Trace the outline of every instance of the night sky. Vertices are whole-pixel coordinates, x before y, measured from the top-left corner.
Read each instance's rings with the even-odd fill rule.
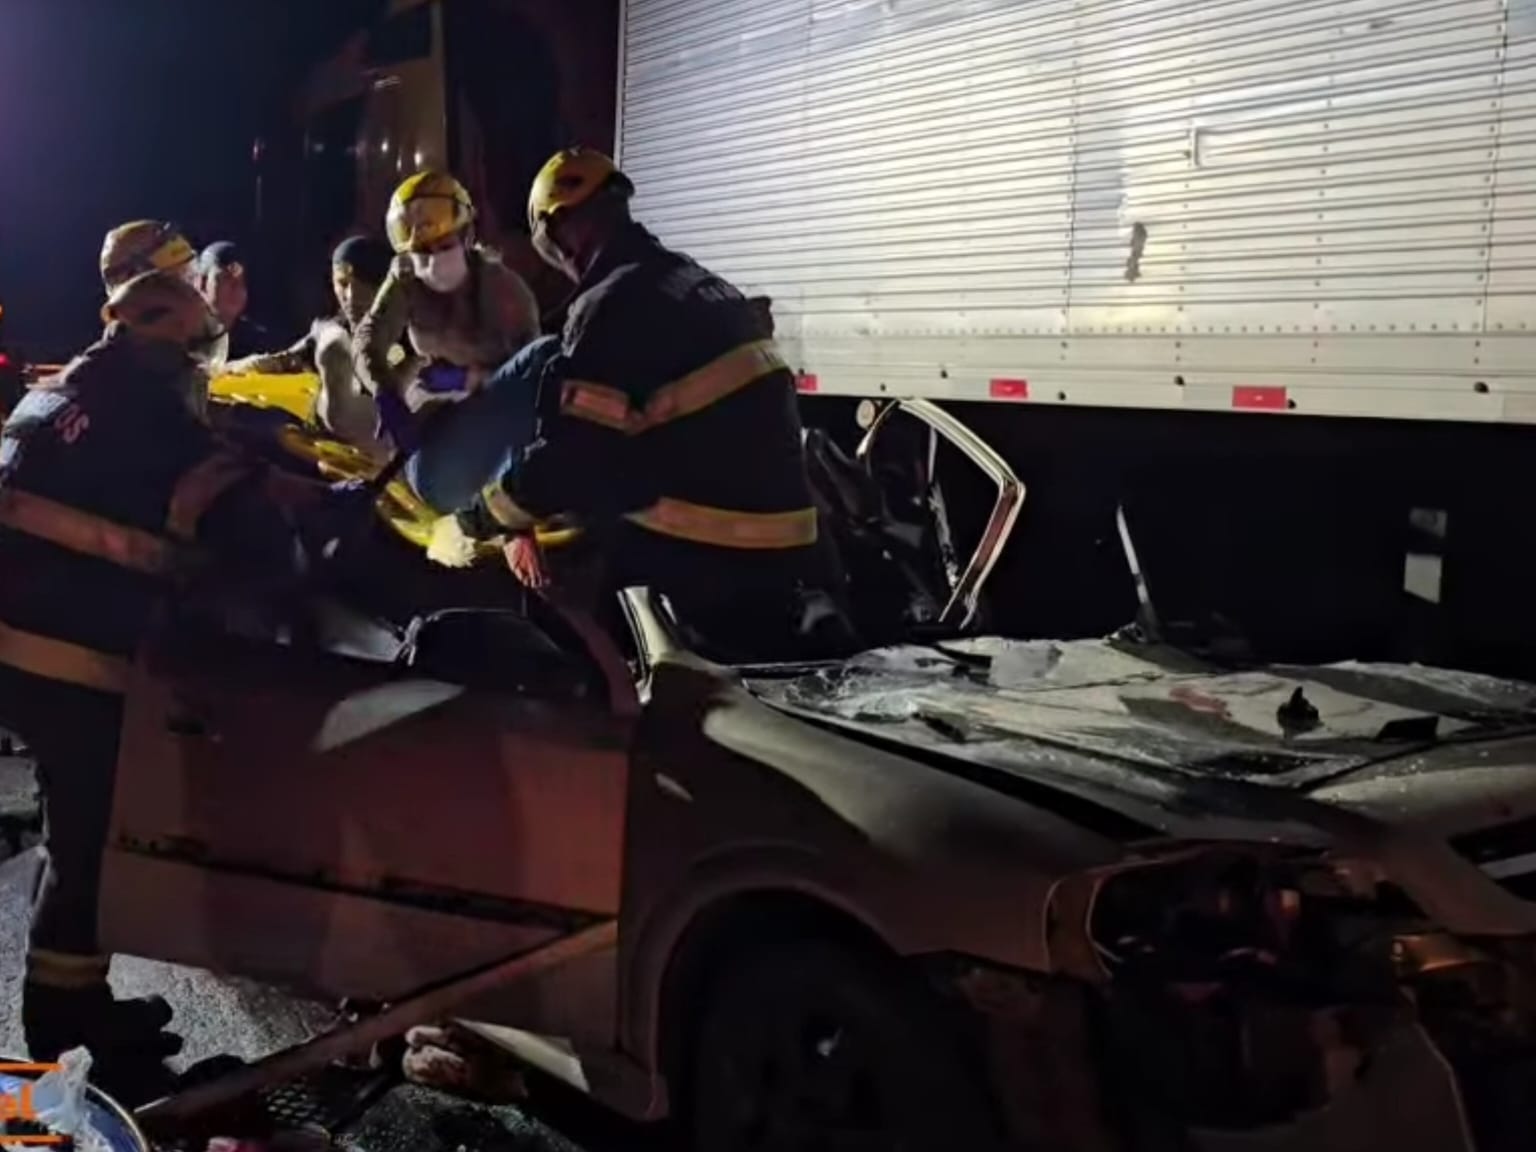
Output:
[[[243,239],[250,232],[255,200],[252,143],[283,111],[293,81],[380,5],[374,0],[0,0],[0,302],[5,309],[3,336],[8,345],[35,360],[63,359],[99,332],[100,283],[96,266],[103,234],[115,224],[141,217],[168,218],[180,224],[199,247],[215,239]]]

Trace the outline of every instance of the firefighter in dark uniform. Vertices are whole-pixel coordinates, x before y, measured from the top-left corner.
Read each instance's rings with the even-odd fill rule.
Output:
[[[133,658],[153,612],[171,589],[184,588],[190,572],[218,572],[221,561],[250,581],[293,570],[298,547],[295,528],[309,499],[324,507],[331,500],[324,486],[283,477],[221,446],[202,419],[208,377],[198,359],[221,335],[216,319],[194,287],[175,269],[149,272],[117,284],[103,310],[105,334],[58,377],[24,396],[0,432],[0,726],[19,734],[36,757],[45,807],[49,864],[37,894],[24,987],[23,1021],[31,1059],[47,1061],[79,1044],[93,1051],[93,1082],[127,1102],[154,1097],[173,1083],[162,1059],[179,1048],[180,1039],[164,1030],[172,1014],[163,999],[114,1000],[97,942],[97,900],[112,802],[124,692]]]
[[[811,620],[835,623],[821,638],[840,646],[842,615],[826,610],[836,571],[823,547],[806,467],[793,375],[773,344],[771,318],[723,279],[666,246],[630,216],[631,182],[605,154],[573,148],[554,156],[536,177],[527,210],[534,244],[541,257],[577,283],[564,323],[561,347],[541,377],[540,436],[461,519],[471,537],[508,536],[514,571],[536,585],[541,565],[528,524],[556,513],[571,514],[600,537],[612,587],[643,583],[666,596],[683,628],[702,651],[719,659],[764,660],[801,656],[818,643]]]
[[[198,280],[197,252],[174,224],[157,220],[138,220],[123,224],[109,231],[104,238],[99,260],[99,268],[105,292],[109,294],[134,277],[150,271],[170,272],[196,285]]]

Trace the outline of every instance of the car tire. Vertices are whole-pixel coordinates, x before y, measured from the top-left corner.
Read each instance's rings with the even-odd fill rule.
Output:
[[[691,1129],[693,1152],[792,1152],[847,1149],[862,1152],[987,1152],[998,1147],[993,1109],[953,1029],[947,1026],[932,994],[915,981],[909,982],[897,965],[862,956],[853,949],[826,942],[806,941],[757,952],[743,963],[732,961],[710,990],[693,1049],[684,1121]]]

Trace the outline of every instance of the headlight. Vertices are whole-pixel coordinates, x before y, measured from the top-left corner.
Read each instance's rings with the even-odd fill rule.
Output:
[[[1423,942],[1439,934],[1420,909],[1373,867],[1307,850],[1246,844],[1209,844],[1172,849],[1062,881],[1053,895],[1049,916],[1053,962],[1060,973],[1099,982],[1127,980],[1184,983],[1245,978],[1310,986],[1344,983],[1355,996],[1363,982],[1390,985],[1410,974],[1421,957],[1437,970],[1452,962],[1471,962],[1472,955],[1446,945],[1429,948]]]

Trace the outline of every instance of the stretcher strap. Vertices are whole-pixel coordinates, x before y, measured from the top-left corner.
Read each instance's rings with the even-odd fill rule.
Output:
[[[662,498],[649,508],[627,515],[632,522],[658,534],[724,548],[769,550],[803,547],[815,544],[818,534],[817,514],[814,507],[774,513],[754,513],[715,508],[672,498]]]
[[[608,385],[569,379],[562,384],[561,412],[632,436],[704,410],[760,379],[788,367],[771,341],[759,341],[737,347],[691,373],[657,389],[642,409],[633,407],[626,392]]]
[[[161,576],[173,570],[176,559],[175,549],[168,542],[151,533],[119,524],[113,521],[34,494],[12,488],[0,493],[0,525],[44,540],[74,552],[99,558],[125,568]]]

